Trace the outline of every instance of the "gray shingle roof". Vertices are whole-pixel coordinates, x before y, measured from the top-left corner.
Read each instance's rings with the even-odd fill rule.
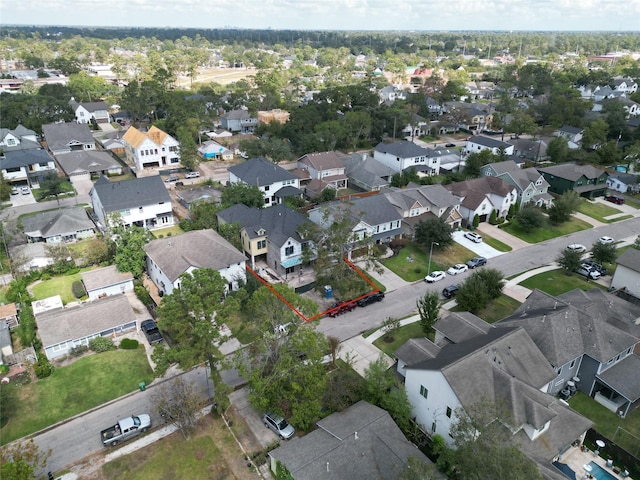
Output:
[[[477,135],[479,136],[473,136],[467,141],[490,148],[498,148],[502,147],[506,148],[512,146],[511,144],[496,139]]]
[[[237,109],[239,110],[232,110],[223,114],[221,117],[228,120],[241,120],[248,119],[252,118],[247,110]]]
[[[424,454],[407,440],[387,412],[364,401],[360,401],[342,412],[335,413],[317,422],[319,428],[302,437],[295,437],[268,453],[271,457],[283,464],[295,479],[314,480],[375,480],[380,479],[395,480],[406,464],[408,457],[412,456],[427,464],[431,464]]]
[[[264,186],[283,181],[298,179],[295,175],[263,157],[257,157],[233,166],[227,170],[232,173],[245,183],[251,186]]]
[[[124,210],[130,208],[137,208],[149,205],[165,203],[170,205],[171,199],[169,194],[160,176],[151,176],[138,178],[116,182],[111,182],[103,175],[94,185],[93,189],[97,194],[106,212],[110,212]]]
[[[375,150],[384,153],[396,156],[402,158],[409,158],[421,156],[429,156],[430,150],[419,146],[412,142],[406,141],[400,141],[393,143],[386,143],[382,142],[375,146]]]
[[[632,402],[635,402],[640,399],[640,358],[636,355],[632,354],[605,371],[597,375],[597,378],[606,384]]]
[[[90,291],[115,285],[132,280],[133,280],[133,275],[129,272],[118,272],[114,265],[96,269],[81,273],[82,281],[87,291]]]
[[[579,165],[572,163],[566,163],[562,164],[543,168],[538,168],[538,171],[573,181],[577,180],[583,175],[588,179],[596,179],[606,172],[590,165]]]
[[[436,322],[432,328],[440,332],[453,343],[459,343],[479,335],[484,335],[493,327],[482,319],[469,312],[451,312]]]
[[[344,168],[343,160],[344,156],[338,152],[332,151],[328,151],[326,152],[319,152],[307,154],[298,159],[298,164],[301,164],[310,166],[317,171]]]
[[[639,180],[637,175],[621,173],[617,173],[609,176],[612,179],[616,179],[622,183],[626,185],[633,185],[639,183]]]
[[[218,271],[246,260],[245,256],[226,240],[212,229],[190,231],[181,235],[153,240],[144,246],[144,250],[151,259],[167,277],[173,283],[191,267],[213,269]]]
[[[43,149],[28,149],[26,150],[20,150],[6,151],[4,154],[4,158],[0,157],[0,169],[4,169],[24,167],[35,164],[52,162],[53,158]]]
[[[68,149],[70,144],[74,143],[87,144],[95,144],[95,141],[87,124],[81,124],[73,122],[68,123],[48,124],[42,126],[44,136],[46,140],[48,149],[52,151],[56,151]]]
[[[432,185],[401,189],[386,189],[383,193],[388,200],[396,207],[403,211],[407,211],[417,202],[423,206],[431,205],[438,209],[451,207],[460,204],[460,200],[441,184]]]
[[[414,338],[408,340],[394,352],[394,356],[404,362],[408,365],[412,365],[428,359],[435,358],[440,351],[440,347],[439,347],[426,338]]]
[[[85,173],[83,172],[96,173],[103,172],[110,169],[122,167],[110,154],[104,151],[88,150],[84,151],[74,151],[56,155],[56,161],[66,175],[68,176],[75,173]]]
[[[345,172],[349,178],[363,185],[367,185],[373,188],[379,188],[388,185],[388,181],[381,177],[388,177],[394,173],[389,167],[374,159],[365,155],[364,157],[360,154],[355,154],[344,159]]]
[[[59,235],[74,234],[77,232],[96,228],[93,222],[88,216],[84,207],[71,207],[63,209],[45,212],[29,217],[25,217],[22,221],[25,234],[29,236],[41,236],[45,238]]]
[[[126,295],[114,295],[96,301],[58,310],[41,313],[36,318],[38,333],[45,347],[59,343],[66,340],[78,339],[136,321],[135,314]]]
[[[622,265],[636,272],[640,272],[640,250],[634,248],[630,248],[625,250],[616,261],[618,265]]]

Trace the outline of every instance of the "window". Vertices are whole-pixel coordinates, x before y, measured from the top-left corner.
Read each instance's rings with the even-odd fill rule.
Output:
[[[420,395],[424,397],[426,400],[428,397],[428,389],[421,385],[420,388]]]
[[[270,186],[268,185],[264,187],[264,191],[268,191],[270,190]]]
[[[258,249],[262,249],[266,248],[266,240],[259,240],[257,243],[257,247]]]
[[[289,246],[285,248],[285,255],[288,256],[293,255],[294,251],[294,246]]]
[[[6,142],[7,144],[7,145],[11,146],[16,144],[15,139],[11,138],[9,138],[9,140],[8,138]]]
[[[452,413],[452,409],[449,407],[447,407],[446,412],[446,416],[449,418],[451,418]]]

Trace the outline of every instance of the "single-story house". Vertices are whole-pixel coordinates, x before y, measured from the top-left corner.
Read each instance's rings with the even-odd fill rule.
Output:
[[[68,177],[74,177],[78,179],[85,179],[87,180],[105,175],[121,175],[123,168],[107,151],[89,151],[75,151],[56,155],[55,159],[63,172]]]
[[[18,311],[16,303],[7,303],[9,304],[0,305],[0,323],[4,323],[8,324],[9,328],[16,328],[19,324],[19,320]]]
[[[108,296],[124,293],[128,291],[132,291],[134,287],[133,282],[133,275],[129,272],[119,272],[114,265],[88,271],[81,274],[83,284],[90,300],[96,300]]]
[[[73,242],[95,236],[96,226],[89,217],[84,207],[70,207],[64,209],[47,211],[30,217],[25,217],[22,221],[24,232],[27,238],[28,242],[44,242],[49,244],[53,244],[65,242]]]

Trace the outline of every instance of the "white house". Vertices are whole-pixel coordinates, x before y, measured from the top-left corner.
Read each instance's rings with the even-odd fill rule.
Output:
[[[473,153],[478,153],[484,150],[490,150],[495,155],[499,155],[502,150],[506,156],[514,154],[514,146],[515,145],[488,137],[476,135],[468,138],[462,154],[467,155]]]
[[[281,203],[284,196],[289,195],[300,196],[301,192],[299,189],[299,178],[292,173],[262,157],[250,159],[229,168],[230,183],[242,183],[251,186],[257,186],[263,194],[265,202],[265,206]]]
[[[180,276],[185,273],[190,273],[201,268],[208,268],[218,271],[227,282],[227,291],[237,290],[241,284],[246,283],[246,256],[212,229],[190,231],[181,235],[153,240],[144,246],[147,257],[147,273],[162,294],[171,294],[174,288],[180,287]]]
[[[14,150],[37,149],[41,149],[42,147],[38,141],[37,134],[33,131],[21,125],[19,125],[13,130],[6,128],[0,128],[0,146],[4,152]]]
[[[104,176],[98,179],[89,193],[94,211],[101,225],[108,228],[111,224],[111,216],[116,213],[125,226],[134,225],[145,228],[155,229],[173,226],[174,220],[170,196],[160,176],[151,176],[116,182],[111,182]]]
[[[140,171],[146,168],[155,168],[174,167],[180,165],[179,143],[176,139],[154,126],[152,126],[148,132],[142,132],[134,127],[130,127],[124,135],[123,139],[127,161],[130,165],[134,165],[136,170]]]
[[[91,123],[92,120],[99,124],[109,123],[110,117],[107,107],[106,102],[102,101],[96,102],[77,102],[72,98],[69,103],[74,112],[77,123]]]
[[[607,179],[607,186],[609,189],[617,191],[623,193],[628,193],[632,194],[637,193],[640,189],[640,183],[638,180],[638,176],[636,175],[621,173],[616,173],[611,175]]]
[[[129,272],[118,272],[115,266],[111,265],[106,267],[87,271],[81,273],[82,282],[90,300],[96,300],[108,296],[120,294],[134,290],[133,279],[133,275]]]
[[[518,195],[516,187],[511,185],[499,178],[488,176],[450,184],[445,187],[452,193],[461,199],[460,208],[460,213],[467,224],[472,224],[475,216],[477,214],[481,223],[489,220],[492,212],[495,212],[497,218],[506,218],[510,208],[518,202]]]
[[[197,150],[200,156],[206,160],[216,159],[221,160],[232,160],[234,157],[234,153],[218,143],[214,141],[210,140],[211,141],[206,141],[199,146]]]
[[[628,293],[635,297],[640,299],[640,250],[629,248],[620,255],[616,261],[617,266],[612,279],[611,287],[617,289],[623,289]]]
[[[42,178],[56,173],[56,168],[54,159],[43,149],[31,149],[27,150],[14,150],[5,152],[4,156],[0,157],[0,167],[4,180],[14,186],[30,186],[34,188],[38,188]]]
[[[382,142],[377,145],[374,150],[374,158],[387,166],[397,173],[409,168],[415,168],[417,172],[422,172],[428,175],[438,175],[440,168],[440,157],[436,156],[430,156],[430,151],[411,142],[407,141],[401,141],[393,143],[386,143]]]

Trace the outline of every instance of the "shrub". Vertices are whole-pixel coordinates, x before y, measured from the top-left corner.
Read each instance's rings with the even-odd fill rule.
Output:
[[[141,281],[137,280],[134,283],[134,292],[139,300],[145,305],[151,305],[154,303],[149,293],[143,285]]]
[[[80,356],[89,350],[89,347],[85,345],[80,345],[75,347],[74,347],[69,351],[69,355],[76,357]]]
[[[38,360],[34,367],[34,372],[37,378],[41,379],[49,376],[53,373],[54,367],[43,354],[38,354]]]
[[[72,285],[72,291],[75,297],[75,298],[79,299],[85,296],[86,292],[82,282],[80,281],[74,281]]]
[[[124,338],[120,343],[120,348],[125,349],[137,349],[139,345],[139,343],[137,340],[128,338]]]
[[[89,348],[95,352],[98,353],[104,352],[116,349],[115,345],[111,339],[104,337],[97,337],[89,341]]]
[[[473,223],[472,224],[474,228],[477,228],[480,222],[479,215],[477,214],[476,213],[473,219]]]

